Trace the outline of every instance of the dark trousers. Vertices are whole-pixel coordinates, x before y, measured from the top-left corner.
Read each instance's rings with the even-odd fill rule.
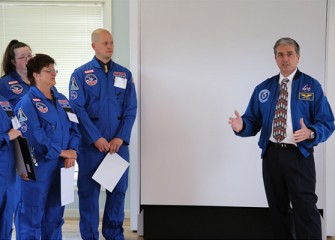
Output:
[[[312,153],[306,158],[301,154],[298,148],[281,148],[270,143],[263,160],[263,177],[266,194],[268,202],[273,229],[275,239],[322,239],[321,228],[321,221],[319,212],[316,206],[318,197],[315,193],[316,183],[316,176],[314,158]]]

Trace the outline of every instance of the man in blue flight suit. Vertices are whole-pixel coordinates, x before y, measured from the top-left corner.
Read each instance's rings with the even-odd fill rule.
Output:
[[[331,108],[319,82],[308,75],[299,71],[297,67],[300,56],[300,48],[297,42],[290,38],[281,38],[274,45],[275,60],[280,70],[280,74],[267,79],[255,88],[246,111],[242,117],[236,110],[235,115],[228,120],[236,135],[244,137],[254,136],[261,130],[260,138],[258,144],[262,150],[263,168],[263,179],[273,227],[273,231],[275,239],[322,239],[321,220],[316,204],[317,196],[315,192],[316,184],[316,178],[313,147],[327,140],[334,131],[334,118]],[[276,130],[278,126],[277,116],[285,116],[284,128],[279,135]],[[285,113],[275,114],[282,106],[286,106]],[[283,104],[283,98],[285,96],[287,104]],[[279,91],[280,86],[286,86]]]
[[[78,181],[78,187],[80,218],[80,230],[82,239],[99,239],[99,234],[98,230],[99,222],[99,203],[100,185],[92,179],[93,174],[107,153],[113,154],[116,153],[129,162],[129,152],[128,147],[130,140],[131,130],[136,117],[137,105],[136,94],[131,72],[127,69],[119,65],[111,60],[114,48],[113,38],[110,32],[105,29],[97,29],[91,34],[92,45],[95,55],[91,61],[76,69],[72,75],[69,86],[70,92],[70,102],[76,111],[80,122],[79,127],[82,134],[82,148],[77,161],[79,166]],[[128,169],[121,178],[112,192],[106,191],[106,201],[104,211],[102,227],[102,234],[107,239],[124,239],[123,232],[124,210],[125,195],[128,184]]]
[[[15,180],[16,172],[15,168],[14,145],[12,141],[22,134],[19,130],[13,128],[13,123],[12,125],[11,120],[15,116],[11,105],[8,100],[4,98],[0,95],[0,161],[0,229],[0,239],[11,239],[12,235],[13,215],[15,210],[14,195]]]

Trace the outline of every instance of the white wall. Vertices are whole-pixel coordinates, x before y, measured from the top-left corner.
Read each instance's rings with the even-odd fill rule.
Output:
[[[308,0],[284,1],[269,0],[235,1],[239,8],[231,9],[224,8],[212,9],[208,4],[224,4],[230,1],[210,0],[200,7],[201,1],[185,0],[181,1],[143,0],[130,0],[130,67],[137,81],[137,87],[141,84],[141,135],[137,135],[140,128],[138,121],[135,131],[136,148],[141,149],[141,204],[181,204],[185,203],[196,204],[222,205],[226,199],[217,199],[217,195],[224,193],[232,205],[244,205],[261,206],[265,205],[264,191],[262,186],[260,152],[256,144],[258,137],[247,139],[236,138],[230,131],[224,128],[207,133],[202,130],[198,133],[190,130],[199,128],[204,123],[197,120],[205,110],[198,111],[196,107],[203,107],[210,115],[218,117],[214,121],[225,126],[230,115],[235,108],[243,112],[254,86],[263,79],[278,72],[271,52],[274,41],[285,35],[293,37],[300,43],[302,50],[300,69],[319,79],[328,91],[328,96],[334,110],[335,93],[330,89],[335,89],[335,67],[335,50],[333,45],[335,38],[335,0],[328,0],[330,8],[327,13],[329,18],[328,61],[324,66],[325,28],[318,25],[325,21],[324,7],[327,1]],[[334,180],[335,164],[333,159],[335,154],[335,142],[333,136],[327,143],[325,154],[325,165],[323,165],[324,151],[321,145],[317,150],[317,164],[319,207],[325,208],[327,221],[327,235],[335,235],[335,190],[333,186]],[[180,82],[189,81],[178,73],[184,74],[183,67],[174,61],[184,61],[188,75],[193,77],[189,88],[182,93]],[[191,126],[192,122],[183,120],[191,115],[179,115],[175,107],[184,112],[189,107],[193,107],[196,114],[192,119],[196,126]],[[206,92],[209,88],[212,93],[202,102],[198,99],[194,106],[189,96],[204,94],[198,87]],[[198,158],[197,154],[202,154],[199,148],[206,148],[208,153],[220,156],[216,158],[209,158],[206,162]],[[224,93],[231,100],[229,108],[219,103]],[[213,29],[227,33],[227,28],[232,34],[218,36],[209,34]],[[171,97],[182,97],[182,104],[170,98],[163,100],[170,89]],[[179,158],[178,153],[186,148],[191,152],[186,158]],[[227,80],[227,89],[218,90],[220,79]],[[143,28],[143,21],[156,26],[154,31]],[[152,103],[152,99],[175,105],[174,107]],[[161,19],[150,18],[161,13],[167,21],[162,24]],[[151,57],[156,54],[154,64],[143,67]],[[162,3],[166,5],[151,6],[143,16],[143,7]],[[205,117],[204,120],[210,128],[214,119]],[[175,138],[168,135],[176,129],[187,131],[174,134]],[[144,126],[146,121],[151,118],[160,120]],[[194,20],[188,15],[189,11],[198,13]],[[213,21],[214,25],[203,25],[209,18]],[[156,49],[144,54],[143,47]],[[220,147],[228,150],[228,158],[224,157],[226,153],[222,153]],[[276,26],[270,20],[276,19],[282,23]],[[202,177],[208,183],[200,189]],[[250,16],[247,9],[252,9],[257,15]],[[207,145],[206,141],[215,139],[214,145]],[[135,179],[140,166],[134,166]],[[182,188],[179,183],[186,183],[189,189]],[[133,220],[132,229],[137,229],[137,222]],[[163,146],[152,146],[157,142],[163,143]],[[209,53],[214,54],[216,58],[206,57]],[[148,98],[144,93],[157,94]],[[222,45],[231,45],[230,49],[224,49]],[[192,138],[183,138],[186,132]],[[143,86],[148,81],[154,85]],[[217,109],[207,109],[214,104]],[[231,198],[230,194],[236,195],[238,199]],[[214,85],[206,84],[214,79]],[[180,169],[175,162],[183,164]],[[138,211],[138,202],[133,204]],[[170,8],[174,3],[178,9]],[[182,28],[183,20],[188,24]],[[164,72],[163,76],[158,74],[160,70]],[[212,69],[220,73],[214,75]],[[143,191],[152,191],[149,195]],[[180,201],[180,195],[186,202]],[[329,82],[324,83],[325,76]],[[142,106],[148,103],[147,109]],[[249,193],[253,194],[248,201]],[[194,144],[193,139],[199,139]],[[326,77],[324,70],[327,66]],[[189,38],[183,39],[186,34]],[[191,141],[192,145],[186,145]]]
[[[133,126],[130,150],[130,154],[132,158],[132,161],[130,167],[130,194],[131,224],[131,230],[138,230],[138,221],[137,217],[139,213],[140,196],[140,119],[141,103],[140,80],[140,41],[139,36],[140,32],[139,17],[139,4],[138,0],[130,0],[129,10],[130,32],[130,68],[132,72],[134,81],[135,82],[138,100],[138,116]]]
[[[262,207],[267,206],[262,179],[260,154],[261,150],[257,147],[258,136],[253,138],[243,138],[235,137],[227,121],[236,109],[243,113],[255,86],[267,78],[280,72],[275,62],[272,48],[277,39],[284,36],[291,36],[301,44],[301,56],[300,69],[324,82],[325,50],[326,1],[314,0],[305,1],[305,6],[301,9],[301,1],[265,1],[255,0],[251,1],[163,0],[141,0],[141,7],[141,204],[181,205],[236,206]],[[319,208],[323,208],[323,149],[317,152]]]

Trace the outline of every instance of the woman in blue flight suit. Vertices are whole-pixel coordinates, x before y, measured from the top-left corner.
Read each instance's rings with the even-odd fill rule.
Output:
[[[1,96],[0,97],[0,140],[0,224],[0,239],[11,239],[12,231],[13,216],[15,208],[14,199],[14,195],[15,177],[16,173],[15,168],[14,145],[12,141],[22,134],[20,131],[13,128],[12,126],[11,119],[14,115],[11,105],[8,100]]]
[[[0,94],[8,100],[15,108],[16,103],[30,90],[29,81],[27,77],[27,72],[26,65],[28,61],[32,56],[32,52],[30,47],[26,43],[20,42],[17,40],[12,40],[8,45],[3,56],[2,67],[3,74],[0,80]]]
[[[28,179],[22,180],[22,204],[18,207],[17,218],[17,239],[62,239],[62,234],[61,229],[64,222],[63,218],[64,208],[61,204],[60,193],[60,167],[74,167],[77,156],[80,135],[77,128],[77,124],[70,121],[68,114],[73,114],[68,101],[64,95],[58,93],[54,85],[56,84],[55,79],[57,72],[54,68],[55,61],[50,56],[38,53],[35,57],[31,58],[27,64],[28,77],[32,86],[29,91],[15,107],[15,112],[21,124],[21,131],[28,141],[33,150],[32,153],[37,162],[36,171],[37,178],[36,182]]]

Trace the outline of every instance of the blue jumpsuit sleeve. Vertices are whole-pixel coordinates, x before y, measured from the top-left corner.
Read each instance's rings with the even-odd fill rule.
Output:
[[[28,98],[27,98],[22,101],[15,108],[15,113],[18,117],[18,111],[21,110],[23,111],[27,118],[25,122],[27,126],[27,130],[23,134],[28,140],[32,146],[36,146],[45,156],[47,160],[56,159],[60,156],[62,150],[59,146],[49,139],[45,131],[41,126],[41,123],[36,108]],[[53,127],[51,126],[49,131],[53,131]]]
[[[10,122],[10,121],[7,114],[1,109],[0,116],[0,148],[6,145],[10,145],[10,139],[8,133],[11,127]],[[1,98],[1,100],[5,100],[2,98]],[[10,107],[13,109],[13,106]]]
[[[9,135],[7,133],[3,133],[1,134],[0,135],[0,148],[7,144],[8,146],[10,143]]]
[[[134,123],[136,117],[137,109],[137,100],[135,86],[135,85],[131,76],[130,79],[127,83],[127,87],[125,95],[125,99],[123,107],[123,111],[122,119],[117,132],[116,137],[121,139],[123,140],[125,144],[129,145],[130,141],[132,127]]]
[[[262,124],[262,116],[258,99],[258,92],[257,87],[256,87],[248,104],[247,108],[245,112],[242,116],[243,124],[243,129],[239,133],[235,132],[237,136],[245,137],[254,136],[261,130]]]
[[[331,135],[334,131],[335,127],[334,126],[334,116],[331,108],[326,96],[325,96],[321,86],[319,82],[315,81],[314,102],[314,107],[313,111],[312,116],[314,116],[310,123],[306,123],[307,127],[312,129],[316,132],[316,137],[312,141],[308,140],[304,142],[306,148],[310,148],[317,145],[319,143],[326,141]],[[307,115],[303,115],[303,119],[309,119]],[[302,112],[306,114],[307,114],[307,111]]]
[[[85,107],[86,101],[86,94],[87,94],[84,90],[84,78],[82,72],[79,71],[81,70],[77,70],[72,74],[71,79],[75,79],[76,82],[78,86],[78,88],[75,92],[76,96],[75,98],[71,97],[70,98],[70,103],[71,105],[74,109],[77,114],[80,123],[82,128],[88,134],[84,134],[90,139],[86,139],[89,144],[92,144],[102,137],[102,135],[99,130],[93,123],[90,118],[87,112]],[[70,87],[69,85],[70,93],[70,97],[72,93],[71,86],[71,80],[70,83]]]

